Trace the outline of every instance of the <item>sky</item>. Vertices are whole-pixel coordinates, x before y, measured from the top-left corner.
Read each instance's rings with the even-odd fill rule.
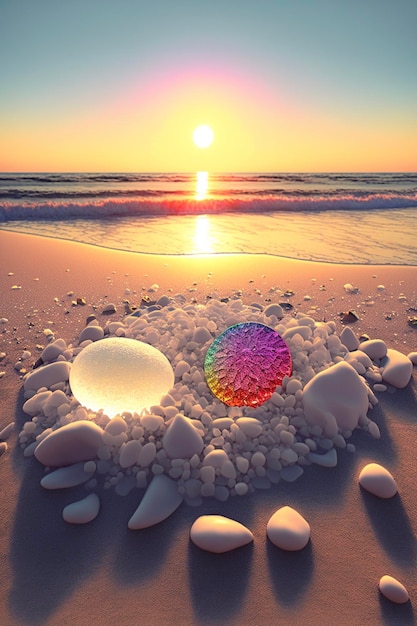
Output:
[[[71,0],[0,0],[0,171],[181,172],[204,170],[215,172],[417,171],[417,0]],[[192,141],[193,130],[200,124],[210,125],[216,138],[210,147],[201,150]]]

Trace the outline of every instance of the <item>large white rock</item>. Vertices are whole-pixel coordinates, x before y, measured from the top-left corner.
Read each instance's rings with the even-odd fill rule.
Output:
[[[359,475],[359,484],[366,490],[374,495],[385,499],[393,497],[397,492],[397,485],[395,480],[389,471],[382,466],[376,463],[369,463],[361,471]]]
[[[163,446],[167,455],[171,458],[190,458],[195,454],[200,454],[203,448],[204,444],[203,440],[199,432],[193,425],[190,419],[181,414],[177,414],[173,419],[162,439]]]
[[[365,418],[368,410],[368,390],[366,384],[353,367],[346,362],[343,361],[319,373],[310,380],[304,388],[303,397],[303,402],[306,421],[312,425],[319,425],[328,437],[334,437],[341,430],[354,430],[358,425],[360,418]]]
[[[295,551],[303,549],[307,544],[310,538],[310,526],[303,516],[290,506],[284,506],[275,512],[269,520],[267,524],[267,536],[273,544],[282,549],[290,551]]]
[[[406,603],[409,599],[409,595],[407,590],[404,585],[394,578],[388,575],[381,576],[379,583],[379,588],[381,592],[386,598],[395,603],[400,604]]]
[[[34,453],[36,458],[45,466],[55,466],[60,467],[84,461],[95,459],[97,455],[97,450],[104,444],[103,435],[103,430],[94,423],[86,420],[81,420],[66,425],[54,431],[42,440],[36,448]]]
[[[71,487],[84,483],[91,479],[93,472],[85,471],[83,462],[69,466],[60,468],[44,476],[41,481],[41,486],[47,489],[59,489]]]
[[[200,548],[207,551],[217,553],[223,553],[245,545],[253,541],[253,535],[251,531],[242,524],[236,521],[220,515],[205,515],[199,517],[193,524],[190,531],[190,537],[194,544]]]
[[[69,362],[63,361],[56,361],[58,362],[51,363],[38,368],[31,372],[26,378],[24,382],[24,388],[25,392],[30,391],[36,391],[43,387],[49,388],[54,385],[60,382],[64,382],[68,381],[71,367]]]
[[[159,523],[169,517],[179,506],[183,502],[183,497],[178,491],[177,483],[165,475],[161,474],[154,477],[147,489],[138,507],[128,522],[129,529],[136,530],[149,527]]]
[[[100,507],[100,502],[99,497],[93,493],[80,500],[72,503],[66,506],[63,510],[63,518],[66,522],[76,524],[82,524],[89,523],[97,517]]]
[[[406,387],[410,380],[412,375],[413,365],[411,361],[407,356],[396,350],[392,349],[388,349],[387,354],[381,365],[383,366],[382,377],[383,381],[397,388],[402,388]]]
[[[126,412],[140,412],[144,409],[159,404],[161,397],[174,386],[174,372],[167,358],[157,349],[140,341],[119,337],[111,337],[91,343],[78,354],[71,368],[70,379],[71,390],[80,404],[94,411],[102,410],[110,417]]]

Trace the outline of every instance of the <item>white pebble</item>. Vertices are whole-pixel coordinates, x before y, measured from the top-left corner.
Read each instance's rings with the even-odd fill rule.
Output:
[[[0,440],[4,440],[8,439],[14,428],[15,424],[15,422],[10,422],[8,425],[3,428],[0,432]]]
[[[403,604],[409,601],[409,595],[407,590],[403,584],[393,577],[385,575],[380,578],[379,585],[379,589],[382,594],[389,600],[393,602],[399,604]]]
[[[376,463],[369,463],[361,471],[359,475],[359,484],[366,490],[376,496],[385,499],[393,497],[397,492],[397,485],[395,480],[389,471],[382,466]]]
[[[193,524],[190,531],[190,537],[193,543],[203,550],[219,554],[230,551],[248,544],[253,541],[253,535],[250,530],[240,523],[229,518],[219,515],[205,515],[199,517]]]
[[[276,511],[269,520],[267,524],[267,535],[270,541],[279,548],[290,551],[297,551],[303,549],[307,544],[310,538],[310,527],[307,521],[293,507],[285,506]]]
[[[93,493],[87,496],[83,499],[72,503],[66,506],[63,511],[63,517],[64,521],[74,524],[85,524],[90,522],[96,518],[100,509],[100,502],[99,497]]]

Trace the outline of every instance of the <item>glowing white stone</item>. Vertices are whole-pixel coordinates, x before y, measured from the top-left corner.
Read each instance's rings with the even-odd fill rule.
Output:
[[[140,413],[142,409],[159,403],[162,395],[166,394],[174,385],[174,372],[167,358],[157,349],[140,341],[124,338],[108,338],[91,343],[78,354],[72,366],[70,376],[70,385],[73,394],[80,404],[94,411],[103,410],[110,418],[127,411]]]

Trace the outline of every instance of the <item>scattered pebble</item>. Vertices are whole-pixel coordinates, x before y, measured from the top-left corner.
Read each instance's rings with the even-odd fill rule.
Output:
[[[253,535],[249,529],[242,524],[229,518],[219,515],[205,515],[199,517],[193,524],[190,531],[190,538],[195,545],[204,550],[215,553],[222,553],[230,551],[248,544],[253,541]]]
[[[13,432],[15,426],[15,422],[10,422],[8,425],[3,428],[0,432],[0,440],[7,440],[12,432]]]
[[[308,523],[300,513],[291,507],[285,506],[275,512],[269,520],[267,524],[267,536],[272,543],[283,550],[292,551],[297,551],[302,549],[306,546],[310,539],[310,527]]]
[[[392,497],[398,492],[396,481],[388,470],[382,466],[376,463],[369,463],[361,471],[359,475],[359,484],[367,491],[380,498],[387,499]]]
[[[379,589],[382,594],[389,600],[394,603],[399,604],[403,604],[409,601],[409,595],[407,590],[404,585],[394,578],[388,575],[381,576],[379,583]]]
[[[99,498],[95,493],[91,493],[81,500],[72,503],[66,506],[63,510],[63,517],[64,521],[74,524],[85,524],[94,520],[98,515],[100,508],[100,502]]]

